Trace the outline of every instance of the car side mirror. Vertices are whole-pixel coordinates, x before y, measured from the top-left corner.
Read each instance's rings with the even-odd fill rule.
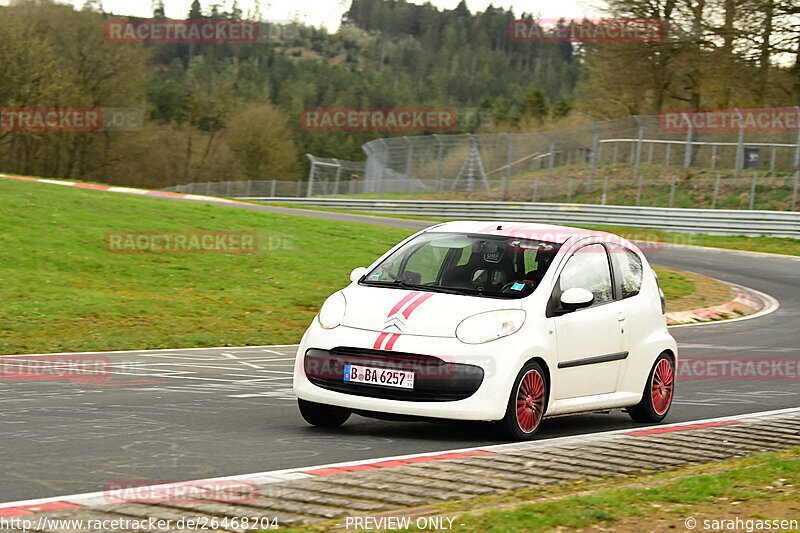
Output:
[[[591,306],[594,301],[594,294],[590,291],[586,289],[577,287],[572,287],[574,288],[567,289],[562,295],[560,300],[562,308],[568,311],[573,311]]]
[[[350,274],[350,281],[352,282],[356,282],[362,278],[367,272],[367,268],[363,267],[356,267]]]

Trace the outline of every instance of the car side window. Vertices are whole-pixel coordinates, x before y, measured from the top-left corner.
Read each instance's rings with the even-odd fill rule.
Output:
[[[559,279],[559,288],[562,294],[567,290],[575,287],[587,289],[594,294],[595,298],[593,305],[599,305],[613,300],[612,281],[607,252],[602,244],[593,244],[581,248],[571,256],[561,273]]]
[[[631,250],[622,246],[617,246],[612,249],[612,253],[618,254],[616,257],[619,271],[621,290],[623,299],[635,296],[640,292],[642,284],[643,274],[643,269],[642,262],[639,256]]]

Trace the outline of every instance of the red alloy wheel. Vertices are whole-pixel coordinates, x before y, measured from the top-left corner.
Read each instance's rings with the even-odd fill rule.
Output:
[[[518,387],[516,409],[518,425],[523,432],[528,433],[532,433],[537,427],[542,417],[544,410],[544,394],[545,388],[544,381],[540,373],[536,370],[530,370],[523,377]]]
[[[653,409],[659,415],[663,415],[669,408],[671,403],[673,392],[673,384],[674,378],[672,366],[667,359],[662,359],[658,364],[653,375],[651,388]]]

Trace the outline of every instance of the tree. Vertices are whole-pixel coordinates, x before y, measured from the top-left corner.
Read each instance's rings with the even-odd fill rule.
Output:
[[[549,111],[547,100],[541,89],[537,86],[536,86],[529,89],[524,100],[522,112],[524,116],[531,117],[540,122],[547,118]]]
[[[269,104],[251,104],[238,113],[230,117],[225,134],[225,140],[232,153],[236,155],[248,179],[268,179],[293,180],[298,178],[297,164],[299,155],[291,134],[287,126],[287,119],[278,109]]]
[[[162,19],[166,18],[164,0],[155,0],[152,5],[153,15],[154,19]]]
[[[193,0],[189,10],[188,19],[192,20],[204,18],[199,0]]]

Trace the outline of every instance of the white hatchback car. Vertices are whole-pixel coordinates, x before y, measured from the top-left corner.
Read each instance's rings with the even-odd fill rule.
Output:
[[[379,418],[437,418],[502,422],[511,438],[531,438],[544,416],[625,408],[636,421],[658,422],[668,414],[673,396],[677,346],[666,327],[664,298],[657,277],[639,248],[613,234],[551,225],[462,221],[437,225],[413,235],[390,250],[368,268],[356,268],[351,275],[351,284],[328,298],[301,340],[294,369],[294,389],[302,416],[312,425],[341,426],[353,412]]]

